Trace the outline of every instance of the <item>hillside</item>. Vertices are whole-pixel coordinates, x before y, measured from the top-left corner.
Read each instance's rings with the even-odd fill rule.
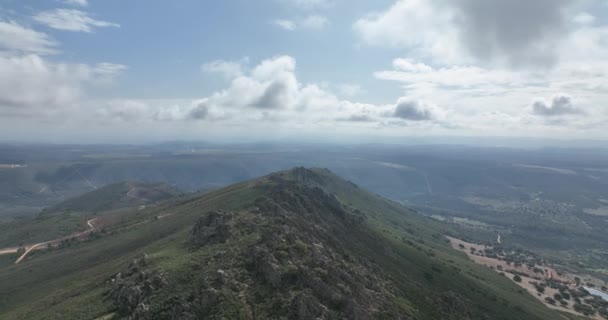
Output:
[[[181,193],[175,188],[162,183],[153,184],[149,183],[127,182],[122,182],[105,186],[101,188],[67,200],[43,210],[43,213],[81,212],[93,213],[118,209],[122,208],[133,207],[154,203],[167,200]]]
[[[546,308],[503,276],[485,267],[476,265],[463,254],[452,249],[445,236],[450,230],[440,224],[366,191],[326,170],[296,168],[232,186],[185,200],[169,202],[151,208],[124,213],[121,221],[106,226],[105,234],[97,234],[89,240],[56,250],[34,254],[22,264],[0,267],[0,318],[13,319],[249,319],[558,319],[560,314]]]

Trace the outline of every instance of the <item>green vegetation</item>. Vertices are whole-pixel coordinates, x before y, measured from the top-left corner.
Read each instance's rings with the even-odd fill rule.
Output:
[[[0,265],[0,319],[93,319],[113,314],[116,320],[132,316],[148,319],[255,319],[278,318],[307,319],[319,316],[329,318],[352,318],[354,314],[374,318],[455,319],[558,319],[560,314],[545,307],[506,278],[488,268],[474,264],[461,252],[452,250],[444,235],[453,231],[444,225],[417,214],[341,179],[326,170],[298,168],[235,185],[196,197],[175,200],[142,210],[125,211],[120,221],[90,240],[48,252],[37,252],[20,265]]]
[[[142,205],[150,204],[169,199],[180,193],[174,188],[165,184],[149,184],[125,182],[105,186],[101,188],[67,200],[43,210],[42,215],[65,212],[80,212],[95,213]]]
[[[0,224],[0,248],[9,247],[13,247],[42,242],[67,236],[76,232],[87,229],[86,219],[79,215],[65,213],[51,216],[39,216],[33,219],[29,219],[17,220]]]

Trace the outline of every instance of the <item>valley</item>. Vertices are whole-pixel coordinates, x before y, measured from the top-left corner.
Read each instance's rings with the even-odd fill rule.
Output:
[[[87,150],[48,166],[35,165],[43,159],[32,160],[27,167],[15,168],[17,184],[4,184],[5,207],[14,209],[0,211],[0,272],[5,272],[7,288],[18,291],[21,286],[13,277],[22,270],[36,270],[32,278],[51,276],[40,269],[58,257],[72,263],[72,267],[62,267],[67,288],[82,274],[90,272],[96,283],[84,281],[80,290],[101,290],[100,277],[114,277],[108,272],[147,255],[154,266],[161,273],[191,260],[186,238],[199,209],[186,203],[204,203],[196,200],[223,194],[239,185],[239,194],[257,194],[232,198],[213,207],[232,216],[256,214],[247,204],[266,192],[263,186],[275,184],[277,175],[267,173],[297,164],[326,166],[354,183],[393,204],[370,208],[360,200],[369,196],[344,194],[345,185],[338,183],[343,196],[337,194],[340,204],[362,213],[367,226],[389,246],[388,256],[409,247],[403,254],[411,259],[418,252],[446,257],[408,265],[407,270],[420,287],[435,286],[436,277],[442,278],[451,293],[453,280],[445,280],[443,265],[464,277],[460,281],[489,281],[487,285],[502,292],[495,297],[504,303],[539,305],[573,317],[602,317],[603,305],[580,292],[581,305],[554,299],[560,288],[554,281],[573,284],[573,275],[601,289],[608,277],[606,270],[608,255],[603,249],[608,241],[603,232],[606,221],[598,214],[605,203],[597,188],[603,188],[608,180],[598,170],[591,179],[584,175],[593,164],[603,161],[603,152],[576,165],[523,161],[519,153],[501,149],[488,149],[485,156],[474,159],[453,149],[409,147],[399,150],[393,147],[365,147],[354,152],[345,148],[321,153],[311,146],[287,150],[270,145],[254,152],[239,147],[182,152],[179,147],[168,150],[143,147],[118,153],[111,147],[99,150]],[[530,272],[527,266],[509,266],[503,257],[488,256],[484,251],[503,248],[528,255],[517,257],[534,260],[541,273]],[[101,305],[94,303],[97,317],[120,314],[106,301]],[[314,180],[326,175],[307,173],[304,184],[320,185],[327,193],[334,188]],[[32,317],[33,304],[13,309],[10,314]],[[461,241],[466,250],[441,242],[445,235]],[[576,184],[578,196],[567,195],[562,183]],[[405,262],[392,256],[379,270]],[[387,216],[387,209],[393,206],[410,213]],[[469,295],[457,290],[455,301],[466,300]],[[109,261],[97,267],[88,263],[99,262],[97,254]],[[497,157],[511,159],[511,166],[497,163]],[[324,242],[315,240],[307,245],[326,248]],[[16,213],[20,207],[31,206],[30,213]],[[409,292],[414,288],[407,286],[391,293]],[[5,306],[14,302],[4,290]],[[466,259],[452,257],[465,250]],[[49,301],[39,300],[40,306],[48,306]],[[406,307],[401,313],[415,314]],[[516,273],[522,282],[512,281]],[[333,185],[338,178],[326,180]],[[481,271],[485,280],[477,279]],[[545,293],[538,296],[541,285]],[[265,178],[249,180],[257,175]],[[173,266],[165,271],[164,264]],[[67,301],[66,308],[75,306]],[[543,314],[539,319],[552,318]],[[541,175],[532,180],[529,175]],[[560,275],[572,275],[564,280]],[[566,289],[578,290],[579,286]]]

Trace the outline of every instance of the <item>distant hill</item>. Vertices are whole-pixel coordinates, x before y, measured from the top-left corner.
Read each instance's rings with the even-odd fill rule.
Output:
[[[69,212],[80,212],[93,213],[118,209],[122,208],[133,207],[155,203],[169,199],[181,193],[175,188],[163,183],[159,183],[153,184],[149,183],[127,182],[112,184],[67,200],[45,209],[42,213],[47,214]]]
[[[238,184],[195,197],[163,203],[157,207],[125,214],[123,222],[106,226],[107,233],[71,247],[35,255],[18,266],[0,267],[0,318],[7,319],[303,319],[556,319],[569,317],[548,309],[505,277],[483,266],[476,265],[463,254],[451,248],[444,234],[451,232],[447,227],[392,202],[370,193],[324,169],[297,168]],[[69,208],[91,209],[86,202],[111,207],[109,199],[125,200],[116,186],[94,196],[88,195]]]

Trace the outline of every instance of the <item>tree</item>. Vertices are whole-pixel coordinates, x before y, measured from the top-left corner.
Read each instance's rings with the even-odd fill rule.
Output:
[[[519,283],[522,282],[522,278],[518,275],[514,275],[513,280],[514,281]]]

